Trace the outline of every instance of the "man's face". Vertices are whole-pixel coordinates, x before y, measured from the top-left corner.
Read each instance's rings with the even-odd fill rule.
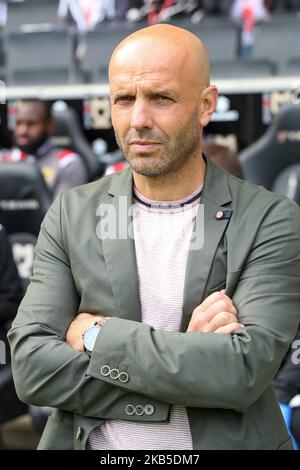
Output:
[[[43,106],[38,103],[22,103],[17,106],[16,115],[16,123],[14,131],[14,139],[17,146],[23,151],[34,154],[35,152],[47,139],[51,130],[52,123],[46,116]]]
[[[159,176],[175,171],[182,167],[189,158],[195,157],[200,148],[200,128],[198,112],[199,108],[199,89],[195,89],[188,65],[183,57],[171,51],[167,55],[163,49],[159,51],[159,46],[155,46],[155,57],[151,58],[151,49],[146,57],[144,47],[122,52],[116,57],[110,70],[110,83],[112,107],[112,121],[117,141],[126,158],[134,171],[145,176]]]

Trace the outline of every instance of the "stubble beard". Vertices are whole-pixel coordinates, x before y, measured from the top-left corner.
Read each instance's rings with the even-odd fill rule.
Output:
[[[188,161],[198,156],[200,145],[200,133],[198,119],[195,113],[184,128],[180,132],[172,142],[170,138],[164,134],[159,136],[164,148],[163,152],[158,157],[151,153],[147,156],[132,155],[129,150],[130,146],[126,143],[127,137],[123,143],[116,133],[115,134],[117,143],[133,171],[141,175],[149,177],[157,177],[164,176],[179,170],[188,163]],[[151,134],[147,131],[144,133],[140,132],[139,134],[133,137],[137,139],[147,138],[151,141]],[[152,141],[158,136],[153,136]]]

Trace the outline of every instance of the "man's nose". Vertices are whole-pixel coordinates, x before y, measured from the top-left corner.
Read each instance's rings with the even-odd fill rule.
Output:
[[[15,133],[19,135],[22,135],[27,134],[28,130],[28,128],[27,124],[23,123],[18,125],[17,125],[15,129]]]
[[[145,129],[145,128],[149,129],[153,127],[153,123],[151,114],[150,105],[144,100],[142,100],[136,99],[133,106],[132,110],[131,119],[131,127],[137,129]]]

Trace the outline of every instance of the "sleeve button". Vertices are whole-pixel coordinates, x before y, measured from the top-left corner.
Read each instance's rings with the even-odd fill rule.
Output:
[[[154,409],[153,405],[150,404],[146,404],[148,405],[145,405],[144,410],[145,414],[149,416],[153,414],[155,409]]]
[[[128,404],[125,409],[126,414],[130,416],[134,414],[135,413],[135,409],[133,405],[129,404]]]
[[[109,366],[107,365],[103,365],[100,369],[100,373],[104,376],[106,376],[110,375],[111,370]]]
[[[136,415],[138,416],[142,416],[144,413],[144,407],[141,405],[137,405],[134,410]]]
[[[129,381],[129,377],[127,373],[126,372],[122,372],[119,374],[119,378],[120,382],[125,383]]]
[[[118,370],[115,368],[113,369],[111,369],[110,372],[110,377],[115,380],[117,380],[118,379],[120,374]]]

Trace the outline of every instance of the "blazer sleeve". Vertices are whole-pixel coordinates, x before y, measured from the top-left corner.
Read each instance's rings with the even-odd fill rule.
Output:
[[[68,257],[64,247],[61,217],[61,196],[54,201],[43,222],[35,251],[33,274],[31,281],[8,336],[12,352],[12,370],[17,394],[22,401],[37,406],[49,406],[76,413],[80,415],[105,419],[137,419],[126,415],[125,410],[128,403],[146,404],[139,396],[111,385],[101,380],[92,378],[86,374],[89,363],[88,356],[71,348],[65,341],[65,335],[69,325],[77,313],[80,300],[74,282]],[[157,412],[149,419],[155,421],[165,421],[170,411],[168,403],[151,402]]]
[[[124,389],[174,404],[196,407],[232,409],[243,412],[255,402],[270,384],[296,332],[300,317],[300,210],[296,204],[285,199],[276,202],[270,209],[258,229],[254,242],[249,250],[246,262],[238,274],[238,282],[232,297],[239,314],[239,320],[247,327],[232,334],[189,333],[156,331],[148,325],[124,319],[113,318],[105,324],[98,336],[88,371],[89,376],[100,378],[110,384],[114,381],[108,376],[101,376],[100,364],[126,371],[130,380],[122,385]],[[247,227],[244,234],[236,234],[235,245],[239,244],[242,236],[247,245]]]

